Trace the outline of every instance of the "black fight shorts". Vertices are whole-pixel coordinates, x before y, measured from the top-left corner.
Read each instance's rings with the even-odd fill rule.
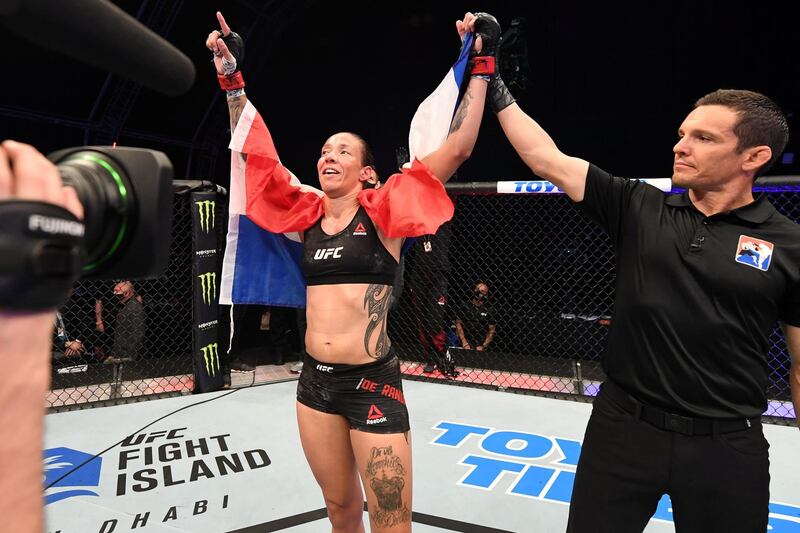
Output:
[[[330,364],[317,361],[306,353],[297,388],[297,401],[312,409],[326,413],[341,415],[347,419],[352,429],[373,433],[404,433],[410,429],[408,413],[403,393],[400,372],[400,364],[398,359],[391,351],[386,357],[373,362],[361,365]]]

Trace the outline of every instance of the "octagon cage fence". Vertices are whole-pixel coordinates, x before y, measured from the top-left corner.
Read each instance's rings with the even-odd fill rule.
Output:
[[[610,239],[549,182],[534,180],[461,183],[448,183],[447,189],[456,206],[454,218],[434,235],[417,238],[404,254],[389,316],[389,335],[401,361],[405,378],[591,401],[604,378],[601,357],[609,328],[614,319],[615,258]],[[61,313],[69,336],[82,337],[84,351],[70,357],[54,342],[52,388],[46,402],[50,408],[166,394],[190,393],[195,387],[192,341],[192,307],[193,291],[191,261],[191,206],[186,187],[175,186],[173,245],[167,272],[159,279],[133,281],[144,310],[144,338],[139,356],[123,364],[106,364],[114,339],[113,313],[119,308],[112,292],[113,282],[81,281]],[[769,338],[766,362],[769,370],[767,422],[790,424],[794,421],[789,375],[791,361],[778,323]],[[495,325],[493,339],[483,351],[461,348],[456,323],[480,281],[489,287],[487,307]],[[760,177],[754,191],[766,194],[778,211],[800,223],[800,177]],[[226,220],[226,192],[217,187],[216,220]],[[112,325],[103,333],[96,328],[99,305]],[[225,244],[225,226],[218,224],[217,235],[220,255]],[[669,180],[647,180],[659,185],[669,191]],[[227,311],[220,306],[220,323],[228,320]],[[220,342],[220,354],[227,372],[226,356]]]

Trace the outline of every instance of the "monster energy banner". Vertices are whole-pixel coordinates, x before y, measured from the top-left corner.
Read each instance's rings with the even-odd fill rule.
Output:
[[[192,192],[191,198],[193,233],[193,335],[195,390],[205,392],[219,389],[223,386],[217,328],[218,320],[219,263],[217,253],[219,229],[215,214],[216,208],[216,192]]]

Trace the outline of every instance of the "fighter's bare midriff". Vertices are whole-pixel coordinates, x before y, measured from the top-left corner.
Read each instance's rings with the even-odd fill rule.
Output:
[[[307,290],[307,330],[305,339],[307,352],[314,358],[322,362],[342,364],[365,364],[385,356],[389,349],[390,342],[386,333],[386,324],[388,308],[392,287],[385,285],[359,283],[357,284],[345,284],[309,286]]]

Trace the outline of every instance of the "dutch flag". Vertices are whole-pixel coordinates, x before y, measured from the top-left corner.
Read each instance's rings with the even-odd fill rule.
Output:
[[[229,147],[232,151],[229,218],[227,243],[222,270],[220,304],[253,304],[298,307],[305,307],[305,283],[300,268],[302,245],[296,228],[309,227],[322,215],[321,191],[301,183],[294,174],[281,165],[269,131],[260,115],[252,104],[248,102],[233,134]],[[414,159],[421,159],[439,147],[447,137],[454,113],[460,101],[468,58],[474,36],[467,34],[456,62],[434,92],[423,101],[412,119],[409,136],[409,150],[413,163],[407,171],[412,177],[424,166]],[[430,205],[424,207],[431,215],[431,224],[412,224],[388,216],[401,210],[377,205],[387,203],[388,193],[400,181],[393,177],[378,191],[371,191],[360,200],[377,225],[390,236],[434,233],[439,223],[452,217],[452,206]],[[402,193],[393,195],[391,202],[407,203],[421,198],[405,198]],[[436,179],[436,183],[424,183],[433,191],[442,186]],[[261,201],[268,196],[269,202]],[[275,210],[276,201],[280,212]]]

